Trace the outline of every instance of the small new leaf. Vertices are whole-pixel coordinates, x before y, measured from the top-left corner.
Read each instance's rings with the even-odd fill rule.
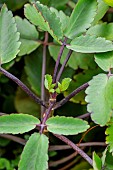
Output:
[[[46,89],[50,90],[52,83],[52,76],[48,74],[46,75],[45,76],[45,82],[44,82]]]
[[[68,78],[64,78],[61,83],[61,87],[60,88],[62,92],[68,89],[69,86],[72,79]]]

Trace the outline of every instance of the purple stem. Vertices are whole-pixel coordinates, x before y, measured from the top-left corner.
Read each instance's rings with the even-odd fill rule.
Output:
[[[53,79],[53,83],[57,82],[56,81],[56,79],[58,68],[62,54],[64,50],[64,48],[66,44],[67,38],[65,38],[63,43],[60,49],[60,51],[58,55],[58,57],[56,61],[56,64],[54,70]]]
[[[0,67],[0,73],[1,71],[4,75],[12,80],[22,88],[24,92],[25,91],[32,99],[34,99],[35,102],[45,107],[47,107],[45,103],[32,92],[27,86],[16,77],[4,69]]]
[[[66,97],[59,102],[55,105],[54,109],[56,109],[60,107],[70,100],[70,99],[80,92],[88,87],[89,85],[90,84],[86,83],[76,89]]]
[[[80,154],[91,166],[93,166],[93,162],[91,158],[83,151],[76,145],[71,141],[67,138],[61,135],[56,134],[52,134],[67,144]]]
[[[42,73],[41,86],[41,100],[44,101],[45,101],[45,92],[44,81],[44,77],[46,73],[46,53],[47,47],[46,49],[47,45],[46,43],[48,42],[48,32],[45,32],[45,38],[43,46],[43,53],[42,66]],[[41,119],[42,121],[44,110],[45,110],[43,106],[41,106]]]
[[[69,51],[64,62],[61,67],[56,79],[56,83],[57,82],[59,81],[63,71],[71,55],[73,51],[71,50],[69,50]]]
[[[45,126],[45,124],[50,115],[55,103],[56,103],[56,98],[55,100],[53,99],[54,100],[50,99],[49,101],[49,105],[48,110],[47,108],[45,114],[44,112],[44,117],[41,124],[40,134],[42,134],[44,130]]]

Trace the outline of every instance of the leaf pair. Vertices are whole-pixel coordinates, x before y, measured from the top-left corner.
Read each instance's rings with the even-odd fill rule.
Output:
[[[2,116],[0,118],[0,133],[10,133],[14,134],[23,133],[27,132],[35,128],[37,124],[38,126],[40,123],[39,119],[33,116],[25,114],[10,114],[12,115],[8,115]],[[67,135],[72,135],[77,134],[83,132],[89,128],[89,126],[86,121],[84,121],[80,119],[69,117],[63,117],[55,116],[57,117],[52,117],[47,120],[46,124],[47,126],[47,130],[53,133]]]
[[[57,86],[59,86],[55,89],[54,89],[56,85],[55,82],[53,85],[52,82],[52,76],[48,74],[46,75],[45,76],[45,82],[44,82],[46,89],[48,89],[50,93],[54,93],[55,92],[60,93],[66,90],[68,89],[66,88],[68,88],[71,81],[71,79],[69,78],[64,78],[61,83],[57,82],[58,83]]]

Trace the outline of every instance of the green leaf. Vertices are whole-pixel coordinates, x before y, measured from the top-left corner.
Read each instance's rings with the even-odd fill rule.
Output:
[[[10,165],[10,161],[4,158],[0,158],[0,168],[1,170],[5,169],[8,170],[12,170],[11,166]]]
[[[106,136],[107,135],[106,139],[106,143],[109,144],[110,148],[110,152],[113,152],[113,118],[111,118],[109,123],[108,124],[107,123],[108,127],[105,132]]]
[[[95,54],[95,61],[98,65],[99,67],[105,71],[109,72],[112,67],[113,69],[113,52],[107,52],[105,53]]]
[[[89,127],[88,123],[87,122],[77,118],[69,117],[59,116],[61,117],[57,116],[55,117],[53,117],[49,118],[46,122],[48,132],[49,131],[53,133],[67,135],[73,135],[86,131]]]
[[[103,167],[105,167],[105,170],[112,170],[113,168],[113,153],[110,153],[110,149],[111,148],[107,147],[104,152],[102,158]]]
[[[101,170],[102,168],[102,162],[99,156],[94,152],[93,155],[93,166],[94,170]]]
[[[109,8],[109,7],[106,3],[105,4],[103,0],[97,0],[98,5],[97,8],[96,15],[92,24],[93,25],[97,24],[100,19],[102,19],[105,14]]]
[[[86,83],[91,80],[93,76],[98,74],[103,71],[100,71],[102,70],[95,68],[97,69],[93,69],[85,70],[82,72],[78,74],[76,74],[73,76],[73,80],[72,80],[68,89],[64,93],[65,98],[67,96],[76,89],[85,83]],[[75,103],[86,104],[85,97],[86,96],[84,90],[82,91],[76,95],[74,97],[70,99],[70,101]]]
[[[85,100],[89,103],[87,106],[87,108],[88,112],[92,113],[91,116],[92,120],[96,123],[101,125],[99,126],[104,126],[110,119],[111,113],[112,115],[113,103],[113,77],[109,77],[105,74],[100,74],[96,76],[89,82],[89,86],[85,91],[87,95]]]
[[[51,87],[52,83],[52,76],[48,74],[46,74],[45,77],[45,82],[44,83],[47,90],[48,88],[48,91]]]
[[[66,46],[67,48],[77,52],[86,53],[97,53],[111,51],[113,50],[113,43],[110,41],[106,40],[103,38],[99,37],[97,38],[94,36],[85,35],[85,36],[83,35],[79,37],[78,37],[71,41],[71,44]]]
[[[24,114],[12,114],[8,115],[0,116],[0,133],[10,133],[14,134],[23,133],[27,132],[35,128],[37,123],[38,124],[41,122],[38,119],[30,115]]]
[[[77,36],[81,34],[86,31],[86,29],[90,27],[95,15],[96,15],[96,13],[97,5],[96,0],[79,0],[77,4],[70,17],[70,19],[67,27],[65,33],[66,37],[70,38],[71,39],[72,39]]]
[[[51,11],[48,7],[41,4],[37,1],[32,7],[30,4],[26,4],[25,7],[25,15],[30,21],[31,22],[37,26],[44,31],[48,31],[53,38],[58,42],[61,44],[60,40],[62,39],[63,35],[61,28],[61,25],[60,20],[53,11],[52,13]]]
[[[56,15],[60,20],[62,27],[63,32],[64,31],[69,22],[69,17],[65,15],[66,14],[62,11],[59,11],[56,9],[52,7],[49,9],[56,14]]]
[[[100,23],[102,24],[98,24],[90,28],[86,33],[86,34],[91,35],[93,35],[97,37],[103,37],[108,40],[113,40],[113,23],[108,23],[110,24],[104,23]]]
[[[60,88],[62,92],[68,89],[69,85],[70,85],[71,79],[69,78],[64,78],[61,83],[61,87]]]
[[[20,42],[18,42],[19,38],[19,32],[18,34],[16,24],[11,11],[8,11],[7,7],[4,5],[1,10],[0,21],[0,33],[1,31],[0,38],[0,63],[2,64],[7,63],[14,59],[18,53],[19,52]]]
[[[35,26],[28,22],[28,20],[20,18],[21,17],[16,16],[15,19],[16,20],[17,28],[18,32],[20,32],[20,40],[21,42],[20,51],[18,55],[20,56],[31,53],[33,51],[41,44],[37,41],[38,39],[38,33],[35,27]]]
[[[94,61],[93,55],[91,54],[85,54],[81,53],[73,52],[67,64],[67,66],[71,67],[72,69],[77,70],[79,68],[84,69],[95,68],[96,66],[95,62]],[[53,46],[49,46],[49,50],[50,54],[56,62],[60,48],[60,46],[52,45]],[[62,64],[63,64],[66,57],[66,54],[67,56],[69,50],[66,48],[65,48],[61,59],[60,62]]]
[[[44,135],[43,134],[41,135],[37,133],[33,133],[35,134],[32,134],[24,148],[23,153],[22,151],[21,159],[19,165],[19,169],[17,170],[44,170],[48,169],[47,160],[48,162],[48,154],[47,156],[48,148],[48,138]]]

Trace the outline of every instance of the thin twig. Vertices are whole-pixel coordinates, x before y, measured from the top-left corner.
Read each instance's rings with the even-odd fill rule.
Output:
[[[83,151],[76,145],[71,141],[67,138],[61,135],[56,134],[52,134],[55,136],[70,146],[76,151],[79,153],[77,154],[79,154],[92,166],[93,166],[93,162],[91,158]]]
[[[102,142],[88,142],[86,143],[81,143],[80,142],[79,147],[86,147],[97,146],[101,146],[105,147],[108,145],[106,143]],[[62,150],[72,149],[73,148],[68,145],[53,145],[52,147],[52,144],[49,148],[49,151]],[[76,145],[78,145],[77,143]]]
[[[1,72],[7,77],[14,81],[15,83],[19,85],[19,88],[20,86],[23,90],[24,91],[33,99],[34,99],[35,102],[45,107],[47,107],[45,103],[32,92],[27,86],[16,77],[4,69],[0,67],[0,72]]]
[[[92,113],[88,113],[84,114],[76,117],[82,119],[83,119],[90,116],[91,114]]]
[[[46,73],[46,53],[47,47],[46,43],[48,42],[48,32],[45,32],[45,38],[43,46],[43,53],[42,66],[42,74],[41,78],[42,76],[41,83],[41,100],[45,102],[45,92],[44,81],[44,77]],[[41,119],[42,121],[44,111],[45,109],[42,105],[41,107]]]
[[[64,50],[64,48],[66,44],[67,38],[65,38],[63,43],[60,49],[60,51],[58,55],[58,58],[57,58],[54,70],[53,77],[53,83],[57,82],[56,81],[56,79],[58,68],[62,54]]]
[[[71,50],[70,49],[67,55],[65,60],[64,61],[64,62],[61,67],[56,79],[56,83],[57,82],[59,81],[63,71],[71,55],[73,51]]]
[[[60,107],[70,100],[70,99],[76,95],[80,92],[88,87],[89,85],[90,84],[86,83],[76,89],[66,97],[59,102],[55,105],[54,109],[56,109]]]
[[[1,137],[11,140],[20,144],[25,145],[26,144],[26,140],[23,139],[19,137],[11,135],[5,134],[0,134],[0,138]]]

